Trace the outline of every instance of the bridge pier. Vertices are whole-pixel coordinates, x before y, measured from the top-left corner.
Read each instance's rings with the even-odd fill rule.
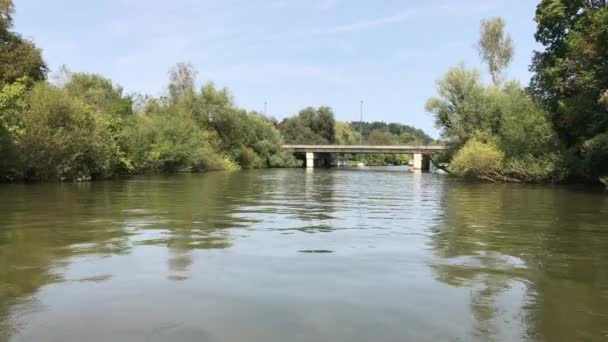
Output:
[[[418,153],[414,153],[413,156],[413,171],[417,172],[418,171],[424,171],[426,172],[430,170],[430,155],[426,154]]]
[[[311,152],[306,152],[306,168],[314,168],[315,153]]]

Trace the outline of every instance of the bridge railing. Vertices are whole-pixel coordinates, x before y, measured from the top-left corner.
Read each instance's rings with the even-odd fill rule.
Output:
[[[434,153],[446,150],[446,146],[436,145],[314,145],[292,144],[282,145],[283,149],[295,152],[330,153],[390,153],[394,154],[405,153]]]

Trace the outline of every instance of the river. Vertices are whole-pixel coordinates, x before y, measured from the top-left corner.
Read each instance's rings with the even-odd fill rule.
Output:
[[[22,184],[0,185],[0,341],[371,341],[608,341],[608,195],[601,191],[575,187],[469,183],[436,174],[412,174],[399,167],[359,169],[282,169],[139,177],[105,182],[70,184]]]

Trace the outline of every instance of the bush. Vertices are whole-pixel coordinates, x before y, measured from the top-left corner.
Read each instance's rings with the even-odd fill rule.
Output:
[[[33,88],[27,99],[28,107],[21,116],[22,132],[17,139],[24,161],[24,172],[25,178],[35,180],[84,180],[109,177],[113,175],[113,167],[119,160],[118,148],[113,144],[108,121],[105,117],[80,100],[71,96],[64,91],[46,83],[40,83]]]
[[[255,152],[254,150],[248,147],[244,146],[241,149],[241,150],[237,159],[238,164],[244,169],[259,168],[264,167],[263,162]]]
[[[16,142],[16,138],[20,133],[22,129],[19,116],[26,106],[25,100],[27,87],[27,79],[22,79],[14,83],[5,85],[0,90],[0,181],[5,180],[12,180],[21,178],[21,157]]]
[[[473,177],[489,179],[496,179],[500,174],[503,168],[504,158],[504,154],[497,146],[493,140],[485,141],[477,136],[473,136],[455,155],[449,167],[449,171],[456,175],[466,177]]]
[[[541,182],[557,178],[556,169],[558,158],[556,154],[550,153],[541,157],[535,157],[528,155],[514,159],[509,160],[506,164],[504,169],[504,173],[507,177],[527,182]]]
[[[166,172],[175,172],[189,169],[199,171],[224,169],[226,164],[223,159],[212,147],[208,142],[208,134],[197,127],[195,121],[188,115],[181,113],[162,113],[142,114],[136,116],[126,131],[128,156],[132,160],[139,171],[150,170],[156,170]]]

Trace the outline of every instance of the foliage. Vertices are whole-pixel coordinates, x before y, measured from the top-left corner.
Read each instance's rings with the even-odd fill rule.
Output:
[[[505,155],[498,147],[495,141],[483,139],[480,134],[469,139],[466,143],[455,155],[449,167],[449,171],[456,175],[466,177],[475,177],[489,179],[494,179],[502,172]]]
[[[608,6],[605,0],[584,1],[580,0],[541,0],[537,7],[535,19],[538,25],[535,39],[544,46],[543,50],[535,53],[531,69],[534,73],[530,87],[535,96],[543,102],[549,111],[551,120],[568,161],[564,166],[570,178],[594,180],[599,176],[608,173],[608,148],[605,143],[608,132],[608,108],[604,104],[608,83],[608,15]]]
[[[209,137],[197,127],[193,119],[183,113],[175,113],[168,111],[162,111],[158,113],[136,115],[132,120],[126,131],[127,141],[127,154],[139,171],[149,170],[154,171],[174,172],[188,169],[198,171],[225,169],[224,160],[222,156],[213,150],[212,146],[208,143]]]
[[[25,101],[25,96],[27,89],[27,78],[22,78],[11,84],[4,85],[0,90],[0,125],[6,128],[10,133],[16,133],[19,129],[19,113],[24,110],[26,106]]]
[[[481,20],[480,34],[480,38],[477,46],[479,54],[483,61],[487,63],[492,80],[495,85],[501,84],[503,69],[507,67],[513,57],[514,52],[512,39],[509,35],[505,35],[504,31],[505,23],[503,19],[499,17]]]
[[[123,118],[132,115],[133,102],[131,98],[123,95],[123,89],[119,86],[113,85],[112,81],[100,75],[79,73],[74,74],[70,73],[70,77],[63,86],[67,92],[74,96],[82,98],[85,102],[94,106],[99,110],[116,117]]]
[[[280,126],[281,131],[287,143],[296,144],[332,144],[336,142],[335,121],[332,109],[328,107],[320,107],[316,109],[311,106],[300,111],[297,116],[283,120]]]
[[[14,5],[12,0],[0,0],[0,21],[8,23],[12,22],[12,16],[14,12]]]
[[[557,164],[560,160],[556,153],[556,139],[544,109],[526,93],[517,82],[509,82],[502,87],[485,86],[479,82],[477,70],[468,70],[461,65],[451,69],[438,84],[440,97],[431,99],[427,104],[427,110],[433,113],[444,138],[450,148],[442,161],[453,159],[452,163],[458,160],[459,164],[450,169],[454,174],[466,176],[476,176],[488,179],[492,174],[494,179],[527,181],[534,182],[556,179]],[[483,152],[494,158],[491,149],[496,149],[502,156],[504,163],[500,168],[490,167],[487,173],[481,172],[486,160],[484,155],[480,155],[481,160],[473,158],[471,151]],[[470,170],[466,168],[465,161],[474,162]],[[484,146],[480,146],[480,132],[483,132],[483,142]],[[474,138],[474,143],[468,144]]]
[[[185,170],[201,171],[223,169],[231,169],[236,167],[251,168],[297,166],[297,161],[290,155],[280,149],[283,142],[280,132],[274,127],[272,121],[254,112],[250,113],[235,106],[229,91],[225,89],[218,89],[211,83],[206,83],[199,92],[193,88],[195,71],[188,64],[178,64],[171,73],[169,88],[171,95],[169,99],[144,98],[141,110],[129,124],[125,134],[128,138],[127,147],[129,157],[139,170],[156,170],[170,172]]]
[[[499,127],[497,133],[500,148],[505,152],[507,158],[515,158],[519,156],[523,156],[540,157],[556,151],[556,138],[549,121],[548,122],[546,111],[523,90],[519,84],[515,82],[511,82],[506,85],[504,89],[497,91],[495,87],[490,95],[497,98],[491,102],[495,102],[496,113],[499,113],[500,119]]]
[[[541,182],[549,180],[559,180],[560,177],[557,173],[557,166],[559,163],[558,155],[554,153],[549,153],[542,156],[533,156],[528,154],[507,160],[502,174],[507,178],[504,180],[515,180],[527,182]]]
[[[387,131],[394,136],[392,139],[394,143],[403,144],[415,144],[426,145],[432,143],[434,140],[423,131],[419,129],[410,126],[397,123],[388,123],[375,121],[373,122],[359,122],[355,121],[350,123],[352,128],[358,131],[361,126],[363,133],[363,140],[367,141],[372,131],[377,130]]]
[[[352,125],[347,122],[338,121],[335,126],[336,138],[336,144],[341,145],[355,145],[364,143],[362,137],[359,132],[353,129]]]
[[[438,92],[439,96],[427,100],[426,110],[434,115],[436,124],[441,129],[441,133],[448,143],[461,147],[471,136],[475,131],[485,131],[493,134],[497,133],[500,125],[501,117],[495,107],[491,91],[480,83],[478,69],[467,70],[465,65],[461,63],[457,67],[451,68],[437,83]]]
[[[261,167],[261,161],[260,159],[253,149],[249,147],[243,146],[237,158],[238,164],[247,169],[252,168]]]
[[[119,163],[120,156],[115,152],[118,150],[112,142],[109,122],[93,108],[63,90],[45,83],[40,83],[35,86],[27,98],[27,109],[22,114],[23,131],[17,138],[17,143],[23,158],[23,174],[27,179],[38,180],[81,180],[112,177],[114,166]]]
[[[395,142],[392,135],[386,130],[379,129],[375,129],[370,132],[370,133],[367,139],[367,143],[371,145],[391,145]]]
[[[30,41],[21,37],[20,35],[10,30],[12,27],[12,16],[14,9],[13,4],[11,0],[0,0],[0,87],[14,82],[25,77],[32,81],[41,80],[45,78],[47,69],[46,65],[43,61],[41,51]]]
[[[0,91],[0,157],[0,180],[11,180],[19,177],[20,169],[20,154],[17,146],[15,142],[16,137],[22,131],[19,115],[26,107],[25,96],[27,88],[26,81],[23,79],[11,84],[4,85]]]

